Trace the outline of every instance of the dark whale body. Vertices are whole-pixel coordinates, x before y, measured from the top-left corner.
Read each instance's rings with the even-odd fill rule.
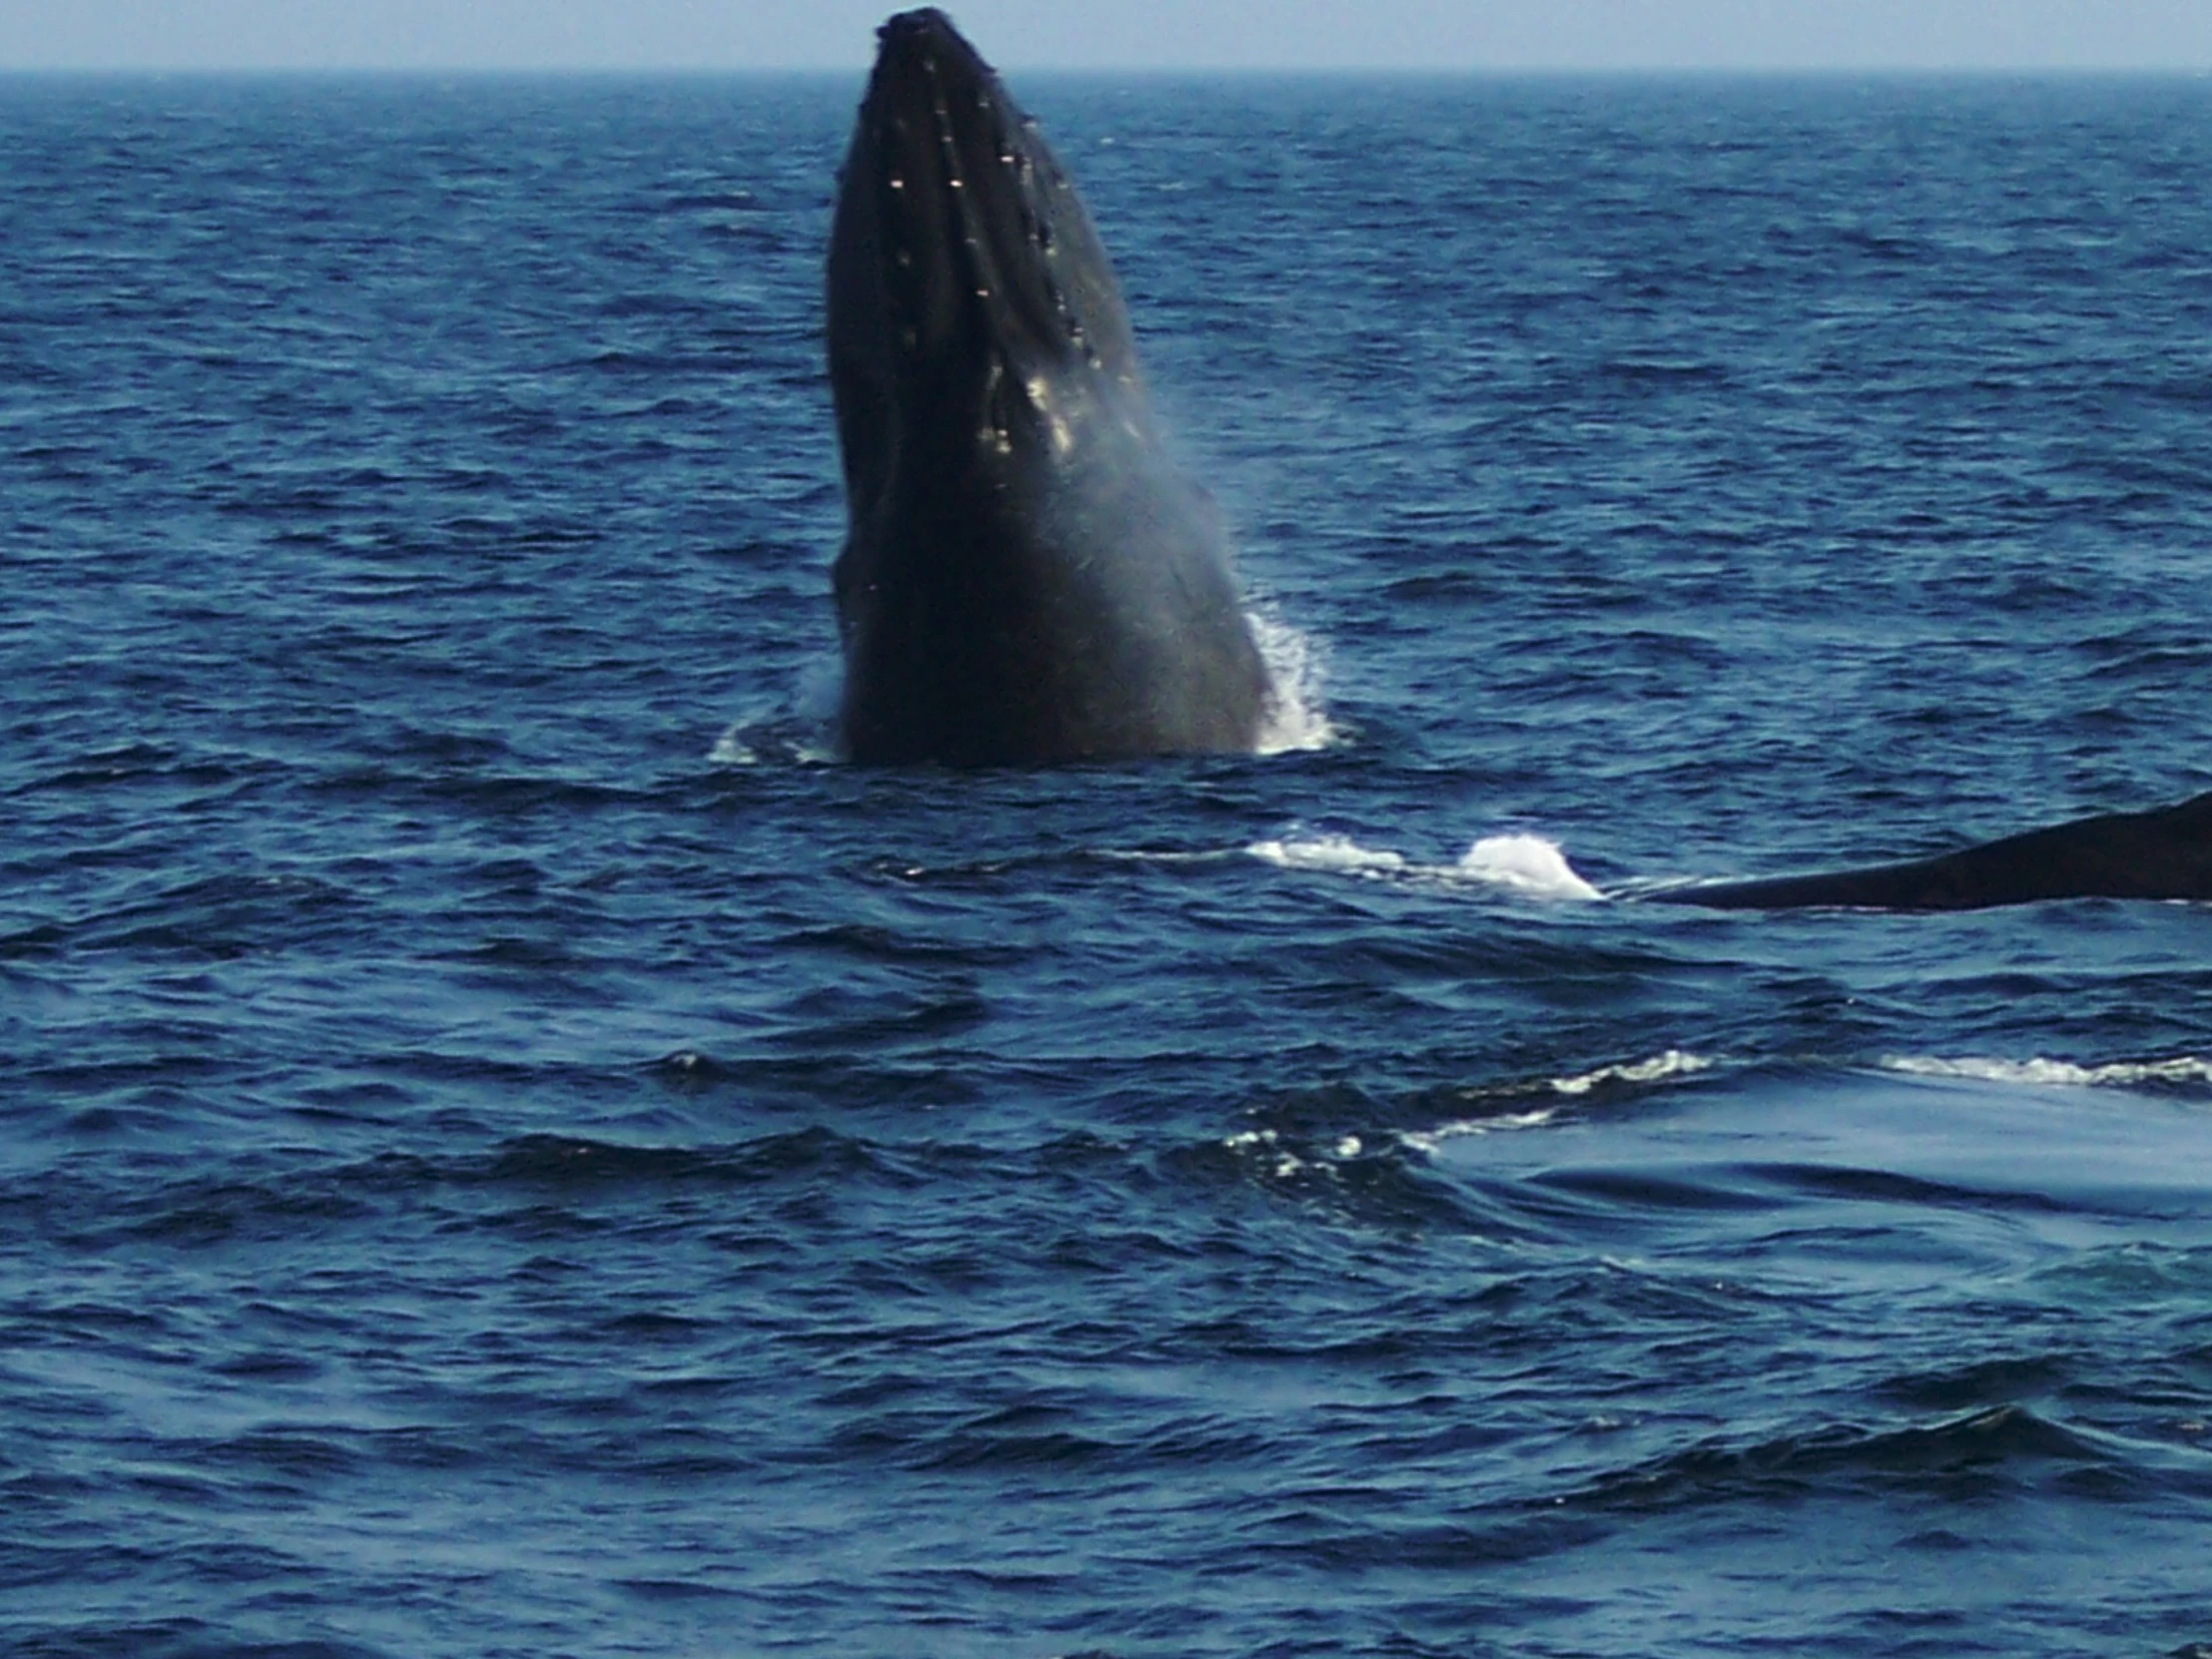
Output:
[[[859,762],[1017,765],[1254,748],[1271,693],[1211,501],[1164,454],[1138,373],[1130,326],[1111,268],[1083,205],[1031,122],[946,18],[932,8],[895,15],[879,29],[879,53],[842,170],[828,267],[828,346],[850,524],[832,575],[845,665],[839,741]]]
[[[2146,812],[2085,818],[1929,858],[1805,876],[1696,884],[1649,894],[1653,901],[1724,908],[1854,907],[1922,911],[1970,909],[2047,899],[2086,896],[2200,900],[2212,898],[2212,792],[2171,807]]]

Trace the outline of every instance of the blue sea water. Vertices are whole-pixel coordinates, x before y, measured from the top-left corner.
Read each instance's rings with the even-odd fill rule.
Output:
[[[854,769],[829,759],[840,503],[818,323],[828,204],[857,85],[834,80],[9,80],[0,93],[0,1650],[34,1655],[1247,1655],[2178,1654],[2212,1637],[2212,910],[2090,899],[1955,916],[1709,914],[1633,901],[1650,882],[1904,856],[2212,786],[2212,87],[2190,81],[1126,81],[1041,79],[1017,87],[1068,160],[1118,261],[1158,402],[1228,515],[1295,714],[1273,755],[1027,773]]]

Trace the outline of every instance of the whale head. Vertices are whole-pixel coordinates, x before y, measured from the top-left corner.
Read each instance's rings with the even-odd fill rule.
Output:
[[[1074,186],[1028,116],[944,14],[932,8],[897,14],[878,30],[878,55],[843,166],[828,267],[828,334],[830,374],[848,491],[859,509],[881,488],[895,448],[922,436],[988,451],[1051,438],[1071,393],[1114,394],[1133,411],[1143,411],[1129,320],[1106,253]]]
[[[1269,694],[1266,671],[1240,603],[1219,514],[1163,446],[1138,376],[1130,325],[1111,267],[1072,182],[1007,89],[940,12],[919,9],[887,21],[841,174],[827,272],[827,346],[850,522],[831,574],[845,665],[838,743],[852,760],[985,766],[1252,749]]]

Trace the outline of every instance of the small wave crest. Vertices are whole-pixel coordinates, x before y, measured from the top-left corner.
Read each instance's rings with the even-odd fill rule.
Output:
[[[2147,1084],[2212,1084],[2212,1059],[2185,1055],[2166,1059],[2085,1065],[2042,1057],[2014,1060],[1980,1057],[1891,1056],[1880,1062],[1884,1069],[1920,1076],[1958,1078],[2036,1086],[2132,1087]]]
[[[1646,1060],[1603,1066],[1587,1072],[1550,1080],[1550,1086],[1559,1094],[1584,1095],[1603,1085],[1615,1083],[1648,1083],[1707,1070],[1715,1063],[1710,1059],[1684,1050],[1669,1049]]]
[[[1541,1127],[1556,1115],[1557,1107],[1544,1107],[1517,1113],[1502,1113],[1481,1118],[1450,1120],[1426,1130],[1399,1130],[1395,1136],[1399,1145],[1424,1156],[1434,1157],[1449,1140]]]
[[[1720,1437],[1600,1476],[1573,1500],[1598,1506],[1648,1510],[1679,1505],[1710,1505],[1721,1493],[1800,1495],[1808,1486],[1858,1486],[1917,1492],[1943,1488],[1969,1468],[1990,1482],[2034,1480],[2045,1464],[2085,1465],[2108,1470],[2113,1481],[2127,1481],[2130,1472],[2105,1444],[2025,1405],[2009,1402],[1941,1422],[1871,1429],[1843,1421],[1765,1439],[1732,1443]]]
[[[1584,1071],[1467,1090],[1461,1096],[1472,1101],[1496,1101],[1497,1109],[1419,1129],[1388,1126],[1345,1126],[1293,1129],[1264,1125],[1242,1129],[1221,1139],[1221,1148],[1253,1161],[1277,1179],[1286,1180],[1312,1171],[1330,1175],[1336,1166],[1374,1156],[1392,1147],[1433,1158],[1447,1141],[1541,1127],[1554,1119],[1565,1104],[1553,1097],[1579,1098],[1617,1087],[1631,1088],[1661,1083],[1712,1069],[1715,1060],[1684,1050],[1671,1048],[1644,1059],[1603,1065]]]
[[[1671,1048],[1643,1060],[1604,1065],[1591,1070],[1543,1079],[1534,1089],[1576,1099],[1618,1085],[1635,1086],[1653,1084],[1706,1071],[1716,1063],[1711,1059],[1685,1050]],[[1411,1150],[1433,1157],[1448,1140],[1543,1126],[1561,1109],[1556,1105],[1542,1105],[1519,1111],[1509,1111],[1447,1121],[1424,1131],[1398,1131],[1398,1142]]]

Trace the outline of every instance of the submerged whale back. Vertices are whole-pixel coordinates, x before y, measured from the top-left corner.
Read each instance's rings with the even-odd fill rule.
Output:
[[[1270,688],[1238,594],[1217,512],[1163,450],[1139,376],[1125,307],[1089,216],[1035,127],[941,13],[924,9],[888,21],[842,174],[827,276],[829,349],[850,524],[833,576],[846,669],[839,737],[856,761],[1003,765],[1253,748]]]
[[[2095,896],[2161,899],[2212,899],[2212,792],[2171,807],[2141,813],[2104,815],[2037,830],[1936,857],[1802,876],[1692,885],[1650,895],[1658,901],[1726,908],[1854,907],[1925,911],[1980,908],[2052,898]]]

